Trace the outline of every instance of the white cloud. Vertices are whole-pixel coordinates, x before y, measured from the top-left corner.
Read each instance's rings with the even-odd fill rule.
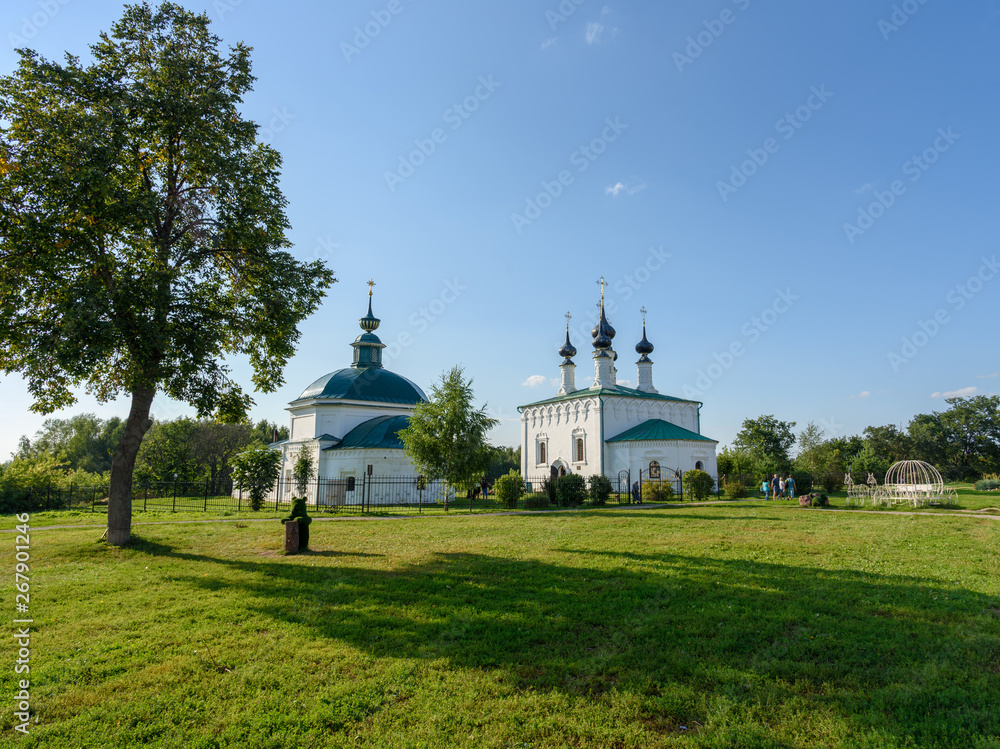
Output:
[[[592,22],[587,24],[585,35],[586,40],[588,44],[593,44],[599,40],[604,28],[602,24],[596,22]]]
[[[1000,377],[1000,372],[994,372],[994,373],[982,375],[978,375],[977,377],[981,379]]]
[[[861,186],[855,189],[854,192],[859,195],[868,192],[872,191],[874,188],[871,183],[866,183]]]
[[[541,49],[545,49],[550,46],[556,43],[559,37],[552,37],[545,40],[541,45]]]
[[[974,386],[967,387],[952,391],[938,392],[932,393],[931,398],[941,398],[964,397],[973,395],[978,391],[978,387]]]
[[[866,390],[864,390],[856,394],[849,396],[850,399],[864,399],[870,397],[872,393]]]
[[[542,375],[532,375],[527,378],[522,384],[522,386],[531,387],[533,388],[545,384],[549,379]]]
[[[605,193],[616,197],[623,192],[628,195],[632,195],[642,190],[646,187],[645,183],[630,187],[622,182],[618,182],[614,185],[605,188]]]
[[[630,388],[635,388],[635,386],[631,380],[623,379],[616,378],[616,383],[619,385]]]

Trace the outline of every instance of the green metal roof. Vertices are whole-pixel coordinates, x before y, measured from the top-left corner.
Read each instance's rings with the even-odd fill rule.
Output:
[[[606,442],[642,441],[687,440],[716,442],[716,441],[661,419],[650,419],[617,435],[606,440]]]
[[[518,410],[528,407],[597,396],[618,396],[675,402],[698,403],[701,402],[654,393],[650,393],[623,386],[612,386],[592,389],[585,388],[539,401],[519,406]]]
[[[406,404],[414,404],[427,400],[426,395],[418,386],[406,378],[380,367],[350,367],[325,375],[314,382],[293,402],[312,399],[335,399],[386,402]]]
[[[338,445],[324,448],[325,451],[361,448],[403,449],[403,444],[397,433],[409,425],[409,416],[384,415],[363,422],[349,431]]]

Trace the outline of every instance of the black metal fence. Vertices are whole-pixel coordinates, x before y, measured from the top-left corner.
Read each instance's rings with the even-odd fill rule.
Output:
[[[449,486],[443,480],[429,481],[419,476],[362,476],[338,478],[321,477],[307,483],[305,494],[311,513],[336,513],[359,514],[376,512],[413,513],[452,510],[475,512],[591,504],[632,504],[643,495],[634,493],[629,475],[610,480],[611,489],[608,496],[576,495],[572,501],[554,490],[559,479],[551,476],[527,477],[522,483],[522,495],[513,505],[499,501],[492,482],[468,481]],[[224,484],[220,495],[218,482],[148,481],[134,484],[132,500],[133,511],[216,512],[244,512],[252,509],[249,494],[231,482]],[[81,509],[96,512],[107,512],[109,486],[59,486],[52,483],[20,491],[8,498],[2,511]],[[260,510],[274,512],[286,511],[297,491],[291,482],[281,477],[264,498]],[[683,499],[679,478],[673,484],[676,499]],[[648,475],[639,475],[636,480],[640,486],[650,482]],[[537,494],[549,498],[547,505]],[[525,495],[535,495],[530,502]]]

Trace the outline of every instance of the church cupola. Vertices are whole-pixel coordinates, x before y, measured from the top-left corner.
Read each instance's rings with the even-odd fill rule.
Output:
[[[367,315],[359,319],[359,325],[363,331],[351,345],[354,349],[353,368],[382,367],[381,358],[382,350],[386,347],[374,333],[380,324],[380,320],[372,314],[372,297],[374,281],[369,279],[369,302]]]
[[[592,331],[595,363],[595,380],[592,388],[608,387],[614,385],[614,365],[613,352],[610,353],[615,332],[607,320],[604,305],[604,292],[605,282],[603,276],[598,283],[601,287],[600,314],[599,322]]]
[[[653,345],[646,338],[645,320],[646,308],[641,308],[642,318],[642,339],[635,347],[636,352],[641,355],[637,362],[638,372],[638,385],[637,389],[644,392],[653,393],[658,392],[653,385],[652,380],[652,367],[653,363],[648,356],[654,349]]]
[[[577,354],[577,349],[571,344],[569,336],[569,324],[571,317],[570,313],[566,312],[566,337],[564,345],[558,349],[558,354],[565,358],[560,366],[561,374],[561,383],[558,394],[564,394],[572,392],[576,390],[575,383],[575,364],[571,358]]]

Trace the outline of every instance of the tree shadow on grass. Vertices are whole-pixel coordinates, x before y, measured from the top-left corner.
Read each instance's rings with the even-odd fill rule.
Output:
[[[564,549],[566,564],[463,553],[437,554],[427,561],[390,570],[298,565],[295,557],[256,563],[179,552],[164,544],[141,542],[136,551],[222,565],[244,572],[233,580],[224,574],[174,577],[194,588],[244,587],[263,615],[312,630],[319,637],[343,641],[375,657],[444,659],[458,669],[502,669],[517,689],[558,692],[595,699],[613,690],[635,694],[648,725],[700,724],[719,732],[732,725],[753,725],[765,733],[768,745],[783,746],[767,725],[780,724],[791,712],[821,712],[846,744],[865,736],[869,746],[973,746],[979,738],[1000,734],[1000,717],[994,709],[1000,696],[1000,621],[997,598],[914,576],[892,576],[848,570],[834,571],[749,560],[673,554]]]

